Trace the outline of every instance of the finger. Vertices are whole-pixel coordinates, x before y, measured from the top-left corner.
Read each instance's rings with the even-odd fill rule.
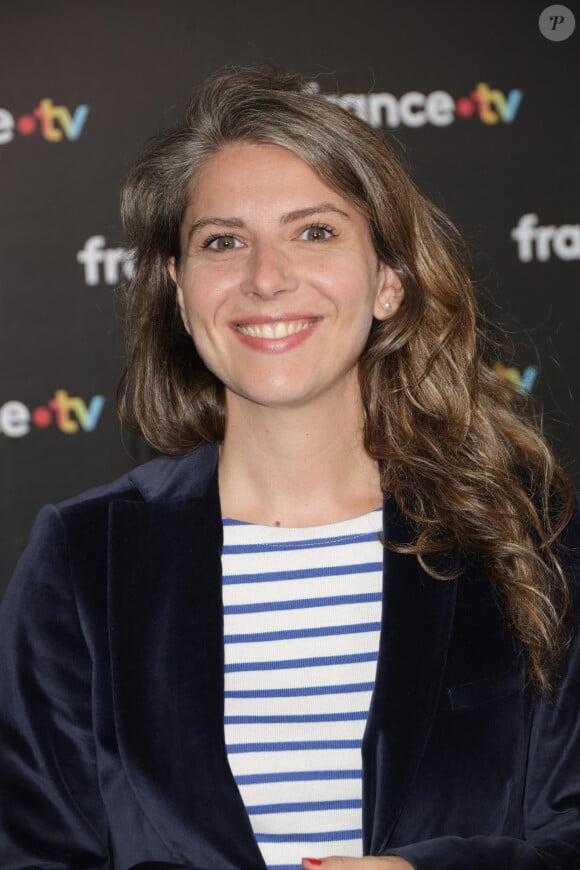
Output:
[[[363,867],[367,868],[362,859],[333,856],[322,859],[312,858],[306,858],[302,859],[302,864],[303,870],[318,870],[319,867],[323,870],[362,870],[361,863]]]
[[[391,867],[395,870],[412,870],[412,866],[406,860],[396,857],[374,857],[354,858],[333,856],[322,859],[312,858],[302,858],[302,864],[303,870],[387,870],[387,867]]]

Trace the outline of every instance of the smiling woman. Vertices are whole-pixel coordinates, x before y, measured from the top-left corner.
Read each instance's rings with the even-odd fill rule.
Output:
[[[460,240],[450,222],[417,190],[378,131],[317,95],[300,78],[256,70],[228,70],[202,84],[181,127],[157,137],[131,172],[123,193],[123,217],[137,260],[127,291],[127,368],[119,392],[121,417],[164,455],[109,485],[42,512],[3,605],[0,629],[0,719],[5,737],[0,752],[0,776],[11,798],[0,814],[0,863],[4,870],[43,866],[47,870],[180,867],[201,870],[387,869],[444,870],[572,870],[580,864],[580,649],[571,629],[578,601],[580,527],[569,483],[543,440],[492,366]]]
[[[331,510],[339,520],[353,515],[353,494],[359,507],[375,507],[382,501],[375,462],[363,452],[360,437],[361,410],[358,365],[374,319],[382,322],[393,316],[404,295],[397,273],[374,252],[367,219],[322,180],[303,160],[279,145],[239,142],[221,150],[200,172],[182,222],[182,258],[170,257],[169,271],[177,286],[177,298],[184,325],[205,364],[223,386],[229,436],[222,446],[222,470],[230,465],[229,445],[250,436],[254,449],[272,457],[271,444],[278,435],[284,440],[292,428],[296,447],[306,432],[312,445],[315,434],[326,451],[334,443],[346,458],[342,492],[335,486],[320,499],[316,499],[314,469],[310,471],[310,501],[306,506],[299,490],[293,505],[287,495],[278,507],[277,486],[265,502],[260,479],[247,463],[222,478],[222,507],[228,516],[245,521],[271,523],[274,515],[285,525],[298,526],[325,523]],[[355,422],[349,438],[337,444],[331,433],[332,421],[340,417]],[[357,483],[347,481],[350,466]],[[365,465],[365,478],[360,478],[361,466]]]
[[[403,294],[400,279],[374,252],[367,221],[361,213],[326,185],[303,160],[278,145],[246,143],[229,145],[211,160],[198,177],[182,223],[182,255],[178,269],[173,256],[168,267],[177,287],[177,297],[184,324],[204,362],[224,386],[228,423],[231,432],[252,402],[267,408],[290,408],[318,419],[331,419],[338,413],[360,417],[360,406],[357,367],[375,317],[381,321],[394,314]],[[388,300],[393,307],[387,313],[382,304]]]

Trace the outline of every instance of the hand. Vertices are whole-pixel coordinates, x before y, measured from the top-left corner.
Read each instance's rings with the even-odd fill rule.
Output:
[[[397,856],[352,858],[342,857],[330,857],[322,859],[314,859],[302,858],[302,864],[303,870],[337,870],[413,870],[412,865],[404,859]]]

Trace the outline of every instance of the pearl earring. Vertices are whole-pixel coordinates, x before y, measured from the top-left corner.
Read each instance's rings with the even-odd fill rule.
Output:
[[[385,301],[381,303],[383,308],[386,310],[388,310],[392,307],[392,303],[389,301]]]

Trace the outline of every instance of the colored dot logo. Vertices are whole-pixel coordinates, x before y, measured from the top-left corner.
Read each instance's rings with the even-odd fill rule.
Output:
[[[48,407],[44,406],[39,406],[33,410],[31,416],[33,424],[38,428],[48,428],[52,423],[52,414]]]
[[[475,105],[473,101],[468,97],[460,97],[456,102],[456,113],[458,117],[463,118],[469,118],[474,114],[475,110]]]
[[[23,115],[16,121],[16,128],[19,134],[25,136],[32,135],[36,131],[37,125],[36,119],[31,115]]]

